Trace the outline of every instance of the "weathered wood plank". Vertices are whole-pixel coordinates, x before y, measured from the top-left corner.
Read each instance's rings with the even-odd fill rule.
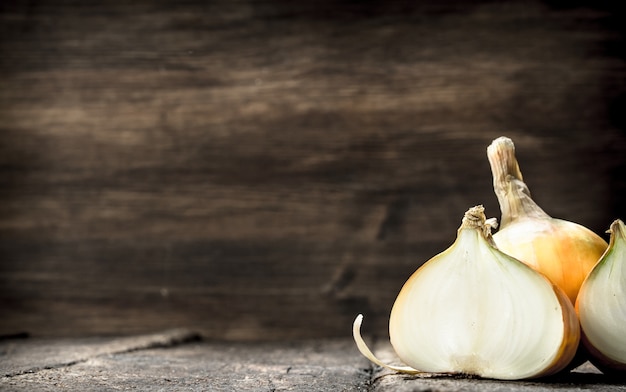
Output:
[[[30,339],[0,342],[0,389],[4,391],[36,391],[69,389],[85,391],[108,390],[132,390],[153,391],[166,389],[173,391],[284,391],[295,390],[318,391],[427,391],[436,390],[444,392],[461,390],[476,391],[545,392],[563,390],[610,392],[626,391],[624,382],[604,376],[587,363],[569,373],[546,379],[514,381],[502,381],[463,377],[422,375],[412,376],[397,374],[372,366],[360,355],[351,339],[320,339],[304,341],[231,343],[193,340],[195,335],[188,331],[172,331],[145,336],[97,338],[81,338]],[[394,359],[389,343],[376,345],[378,355],[386,361]]]
[[[7,378],[34,373],[48,369],[58,369],[72,366],[99,357],[127,353],[140,350],[171,347],[186,343],[199,341],[200,337],[196,332],[181,329],[161,332],[149,335],[122,337],[92,337],[80,339],[74,338],[52,339],[8,339],[0,342],[0,373],[2,378]]]
[[[538,202],[552,215],[576,221],[602,233],[613,219],[626,216],[621,197],[626,190],[626,138],[623,106],[625,65],[619,12],[589,3],[586,7],[557,7],[541,2],[359,2],[327,1],[303,4],[285,1],[155,2],[149,1],[92,3],[3,1],[0,14],[0,335],[24,331],[37,335],[74,335],[136,333],[182,326],[196,327],[210,337],[229,339],[265,339],[345,336],[356,313],[367,313],[374,333],[385,334],[388,311],[402,283],[420,264],[446,247],[453,239],[464,210],[482,202],[491,216],[499,215],[484,149],[492,139],[505,133],[516,141],[523,172]]]
[[[144,348],[140,350],[120,352],[115,350],[116,338],[96,344],[78,340],[49,339],[37,341],[38,345],[16,345],[14,357],[27,358],[37,362],[42,352],[64,359],[77,357],[83,359],[65,366],[50,366],[23,373],[0,377],[0,388],[4,391],[36,391],[68,389],[86,391],[108,390],[177,391],[282,391],[295,390],[318,391],[366,391],[370,376],[368,365],[362,357],[353,355],[355,350],[349,340],[322,340],[291,343],[269,343],[228,344],[212,342],[201,342],[156,349]],[[148,340],[147,336],[138,339]],[[0,370],[4,370],[1,361]],[[48,362],[53,365],[59,362]]]

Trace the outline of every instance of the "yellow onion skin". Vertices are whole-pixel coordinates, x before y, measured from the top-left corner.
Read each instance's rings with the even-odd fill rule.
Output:
[[[511,138],[501,137],[494,140],[486,150],[493,176],[493,186],[502,212],[500,230],[492,236],[500,250],[522,261],[542,273],[563,290],[574,305],[581,284],[608,246],[605,240],[589,229],[577,223],[551,217],[537,205],[531,197],[529,190],[523,179],[515,154],[515,148]]]
[[[611,237],[608,248],[582,284],[575,308],[578,314],[581,325],[581,342],[591,362],[605,373],[622,377],[626,377],[626,227],[622,221],[618,219],[613,222],[610,228]],[[616,351],[621,353],[620,359]]]
[[[493,235],[494,241],[500,250],[524,262],[544,274],[554,283],[563,290],[571,302],[575,303],[580,287],[588,274],[607,248],[607,243],[595,233],[583,226],[569,221],[547,217],[548,218],[520,218],[508,224]]]

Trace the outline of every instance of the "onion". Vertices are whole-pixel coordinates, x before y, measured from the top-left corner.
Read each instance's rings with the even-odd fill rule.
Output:
[[[579,325],[574,308],[563,292],[540,273],[496,248],[491,237],[491,220],[486,221],[483,206],[476,206],[466,212],[454,243],[446,250],[423,264],[405,283],[392,308],[389,327],[390,341],[397,355],[407,366],[397,367],[384,364],[370,351],[360,335],[362,316],[357,317],[353,326],[354,338],[361,353],[373,362],[399,372],[416,373],[421,372],[463,374],[499,379],[518,379],[533,378],[553,374],[565,368],[575,355],[580,336]]]
[[[594,267],[582,285],[577,300],[576,305],[583,334],[582,339],[583,345],[589,352],[591,362],[605,372],[626,374],[626,227],[622,221],[618,219],[611,224],[609,231],[611,235],[608,248],[599,261]]]
[[[587,275],[609,245],[595,233],[583,226],[572,222],[551,217],[534,202],[524,181],[515,156],[515,148],[512,140],[503,136],[494,140],[487,149],[487,153],[493,176],[493,186],[500,205],[502,215],[500,229],[493,237],[495,242],[500,250],[526,263],[547,276],[551,281],[564,290],[571,302],[575,302],[580,286]]]

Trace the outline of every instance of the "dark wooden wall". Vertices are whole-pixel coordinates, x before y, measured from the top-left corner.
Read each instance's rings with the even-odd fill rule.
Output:
[[[446,248],[453,240],[466,208],[482,202],[490,216],[500,217],[485,151],[492,138],[505,134],[515,140],[522,170],[536,200],[552,215],[585,224],[600,233],[617,217],[626,218],[626,94],[624,17],[603,2],[491,1],[151,1],[5,0],[0,5],[0,335],[26,332],[36,335],[128,334],[181,326],[197,328],[211,338],[236,340],[348,336],[354,315],[366,313],[365,332],[385,336],[389,310],[402,284],[420,264]]]

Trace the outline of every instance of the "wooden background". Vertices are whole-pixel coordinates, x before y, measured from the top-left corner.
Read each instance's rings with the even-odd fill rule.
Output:
[[[483,203],[489,215],[500,217],[485,151],[492,138],[506,134],[516,142],[521,168],[536,200],[550,215],[576,221],[602,234],[614,218],[626,218],[626,74],[625,17],[604,2],[505,1],[197,1],[137,1],[5,0],[0,3],[0,335],[20,333],[55,336],[129,334],[175,327],[197,328],[210,338],[233,340],[286,339],[349,336],[352,319],[361,311],[366,315],[364,332],[384,336],[392,303],[405,280],[422,263],[451,244],[466,208]]]

